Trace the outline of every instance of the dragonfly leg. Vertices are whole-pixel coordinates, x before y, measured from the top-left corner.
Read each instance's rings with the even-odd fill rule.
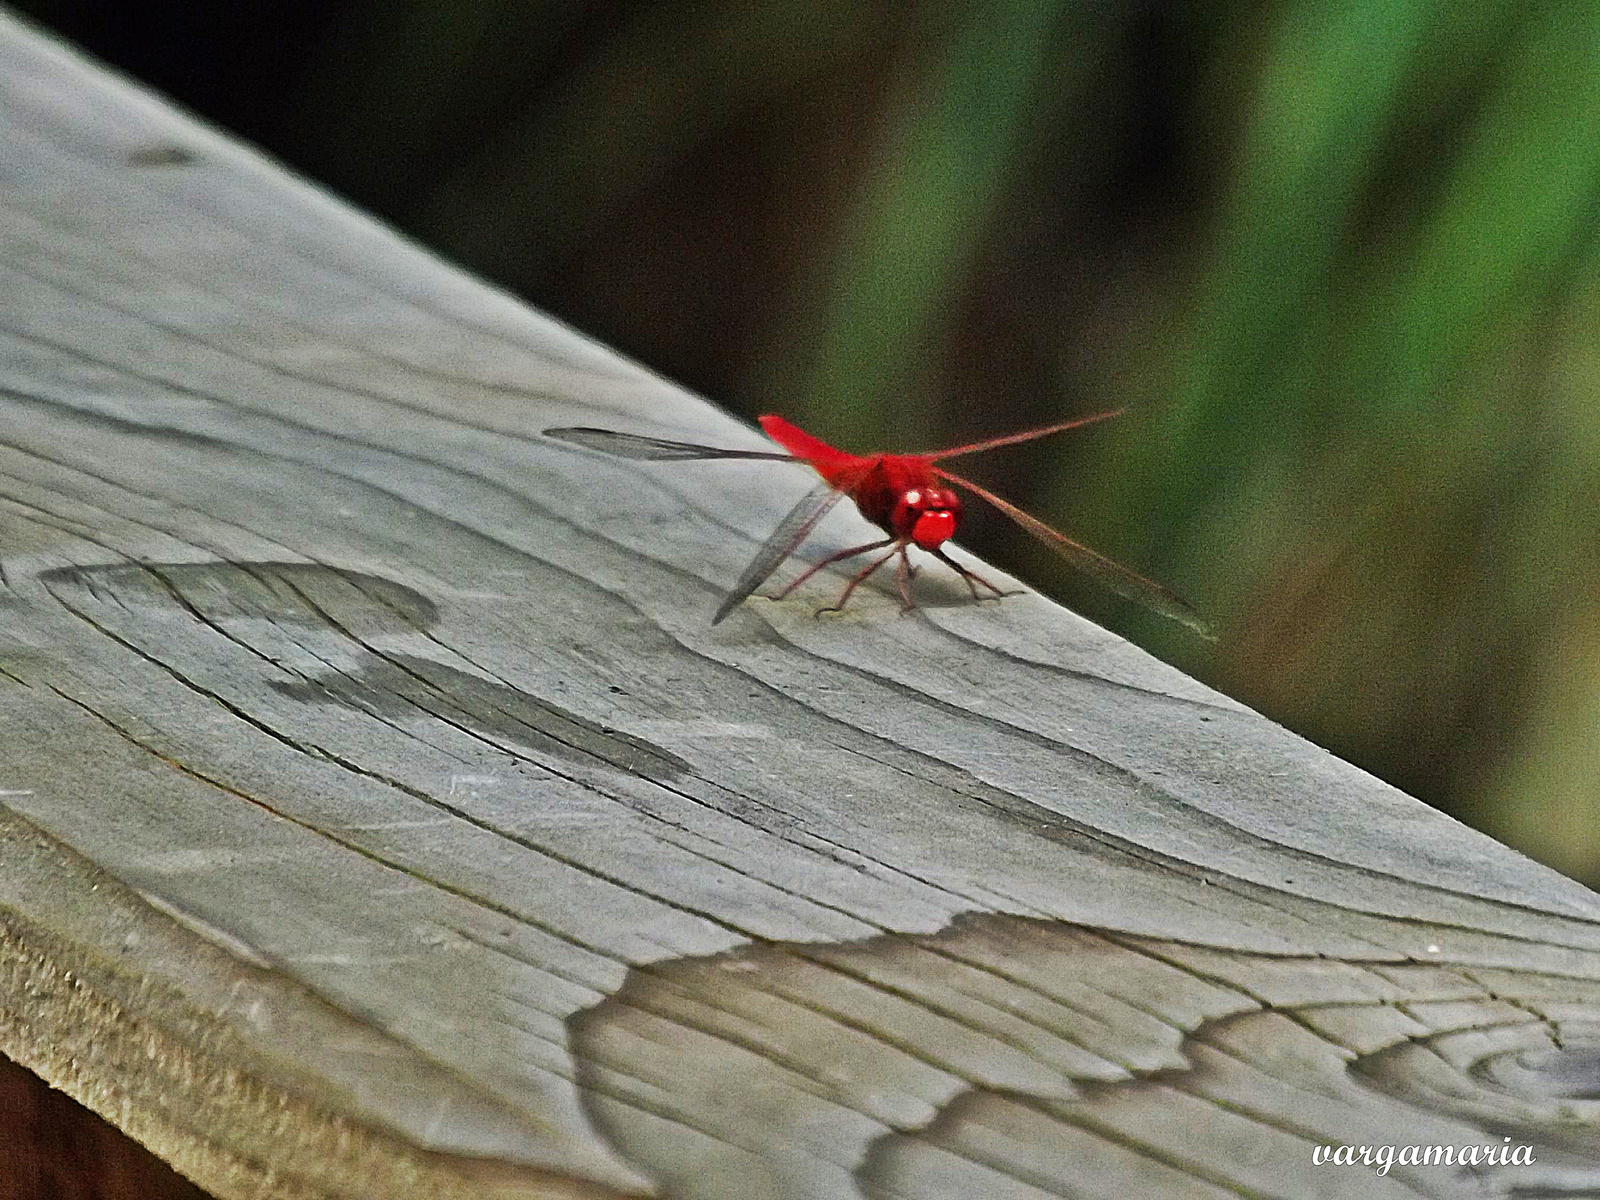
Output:
[[[896,570],[896,582],[903,601],[902,613],[913,611],[916,607],[910,586],[910,581],[914,577],[916,568],[910,562],[906,546],[902,544],[899,548],[899,560]]]
[[[894,539],[887,538],[837,552],[811,566],[797,578],[785,586],[774,598],[780,600],[786,597],[814,574],[837,561],[884,547]]]
[[[848,583],[835,604],[818,610],[818,615],[824,612],[840,612],[855,589],[875,571],[897,553],[903,552],[903,544],[896,544],[888,552],[873,559],[870,563],[855,574]],[[862,547],[863,550],[877,547]]]
[[[958,573],[966,583],[975,599],[983,599],[976,588],[981,585],[994,594],[993,598],[998,599],[1008,595],[1022,594],[1018,592],[1006,592],[978,574],[965,567],[949,556],[940,545],[931,552]]]

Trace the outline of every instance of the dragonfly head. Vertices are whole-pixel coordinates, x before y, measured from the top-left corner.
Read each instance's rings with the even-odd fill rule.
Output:
[[[891,512],[890,524],[894,533],[926,550],[934,550],[954,535],[961,516],[961,500],[951,489],[934,486],[920,486],[907,489],[900,495]]]

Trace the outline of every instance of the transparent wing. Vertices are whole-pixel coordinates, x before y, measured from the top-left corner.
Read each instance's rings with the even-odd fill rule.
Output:
[[[998,437],[947,449],[929,452],[915,456],[935,461],[1029,441],[1056,433],[1100,422],[1121,415],[1123,410],[1117,409],[1086,416],[1017,433]]]
[[[1201,616],[1175,593],[1077,542],[1070,539],[1016,506],[970,481],[936,467],[934,473],[947,481],[972,492],[996,507],[1032,535],[1063,557],[1075,567],[1118,594],[1143,605],[1162,615],[1179,622],[1208,640],[1215,640],[1216,636]]]
[[[823,480],[797,503],[783,519],[750,562],[734,587],[723,600],[713,617],[712,624],[717,624],[749,596],[795,551],[811,530],[847,493]]]
[[[558,427],[542,430],[544,436],[625,458],[656,461],[707,459],[746,459],[784,461],[794,461],[793,456],[784,452],[734,450],[662,439],[590,427]]]

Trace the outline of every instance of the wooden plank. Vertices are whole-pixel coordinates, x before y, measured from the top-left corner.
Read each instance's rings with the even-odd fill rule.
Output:
[[[1600,1189],[1600,1139],[1591,1106],[1600,1054],[1600,909],[1593,894],[1428,809],[1036,595],[975,606],[956,582],[925,573],[915,617],[871,587],[841,617],[813,618],[828,581],[707,619],[755,546],[809,483],[804,470],[765,463],[638,464],[541,439],[544,427],[587,423],[758,449],[761,438],[697,399],[472,279],[21,25],[0,17],[0,1050],[113,1120],[220,1197],[593,1196],[751,1197],[1501,1195]],[[1536,1163],[1316,1165],[1317,1148],[1511,1145]],[[859,535],[860,519],[840,510],[819,532],[814,557]]]

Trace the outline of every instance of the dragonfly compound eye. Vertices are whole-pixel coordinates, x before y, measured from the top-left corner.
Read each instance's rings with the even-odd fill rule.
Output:
[[[962,507],[959,498],[952,490],[936,487],[909,488],[898,498],[891,515],[890,526],[895,533],[925,549],[934,549],[954,535]]]
[[[936,548],[953,536],[957,523],[957,513],[949,509],[939,509],[924,512],[917,516],[910,533],[911,540],[921,548],[931,550]]]

